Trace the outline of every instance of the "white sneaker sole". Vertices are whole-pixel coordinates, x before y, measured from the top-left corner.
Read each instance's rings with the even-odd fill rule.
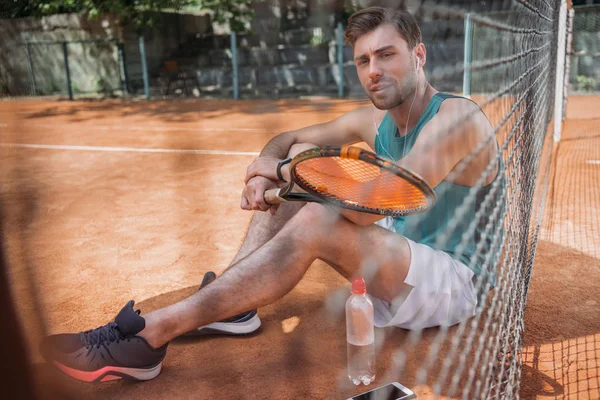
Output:
[[[254,332],[261,326],[261,322],[259,317],[256,315],[247,321],[239,323],[231,323],[217,322],[201,327],[197,328],[193,333],[218,333],[238,335],[248,334]]]

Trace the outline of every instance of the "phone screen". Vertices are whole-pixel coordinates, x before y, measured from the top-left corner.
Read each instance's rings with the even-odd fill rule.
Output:
[[[373,390],[353,397],[352,396],[352,400],[396,400],[408,398],[413,398],[408,396],[410,395],[399,388],[391,384],[389,384]]]

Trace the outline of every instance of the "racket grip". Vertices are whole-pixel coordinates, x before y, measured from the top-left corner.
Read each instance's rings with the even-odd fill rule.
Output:
[[[286,201],[287,200],[279,195],[281,190],[280,188],[276,189],[272,189],[265,191],[264,195],[264,199],[266,203],[271,204],[278,204]]]

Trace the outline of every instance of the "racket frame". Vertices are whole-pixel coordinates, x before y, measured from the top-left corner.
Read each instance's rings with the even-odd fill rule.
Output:
[[[436,196],[433,190],[422,177],[399,166],[394,163],[371,152],[355,146],[323,146],[306,150],[297,154],[290,163],[290,181],[286,186],[265,192],[265,200],[271,204],[289,201],[306,201],[332,205],[356,211],[395,217],[426,211],[435,205]],[[357,159],[377,166],[381,169],[389,172],[402,178],[421,189],[427,200],[427,205],[419,209],[392,212],[384,209],[375,209],[354,204],[350,202],[330,197],[317,192],[297,178],[296,171],[296,166],[305,160],[322,157],[335,157]],[[295,184],[308,193],[291,192]]]

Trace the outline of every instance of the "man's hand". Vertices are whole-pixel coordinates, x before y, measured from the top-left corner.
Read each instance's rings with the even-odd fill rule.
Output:
[[[251,163],[247,169],[247,173],[244,181],[247,185],[251,179],[255,177],[260,176],[267,178],[273,181],[277,182],[279,179],[277,175],[277,166],[280,160],[280,159],[273,157],[266,156],[262,156],[257,158]]]
[[[264,199],[264,194],[266,190],[278,188],[277,181],[261,176],[254,176],[247,181],[242,193],[241,204],[241,208],[245,210],[252,210],[269,211],[273,216],[280,205],[271,205],[266,203]]]

